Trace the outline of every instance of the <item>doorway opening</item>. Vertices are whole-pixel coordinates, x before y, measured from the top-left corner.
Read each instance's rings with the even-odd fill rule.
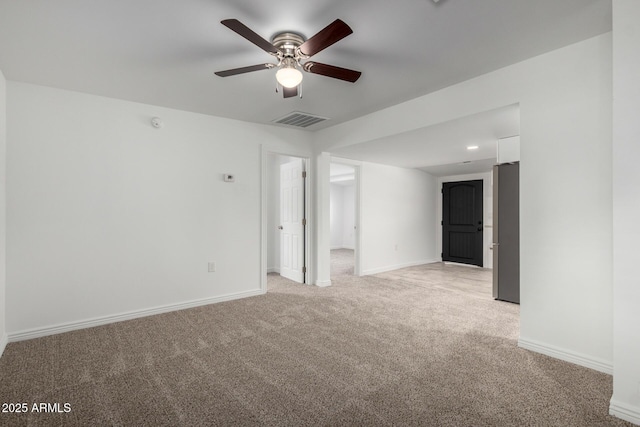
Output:
[[[331,161],[330,168],[330,247],[331,251],[330,262],[330,275],[332,279],[344,276],[351,276],[358,275],[357,248],[357,237],[358,233],[357,220],[357,201],[358,197],[357,184],[357,167],[337,161]]]
[[[309,201],[308,159],[279,153],[268,152],[265,156],[265,170],[264,203],[266,210],[265,238],[266,244],[264,256],[266,276],[279,276],[278,282],[306,284],[310,282],[308,269],[309,263]],[[262,290],[267,291],[267,280]]]
[[[468,181],[444,182],[442,188],[442,261],[446,261],[483,267],[483,253],[484,249],[483,240],[484,229],[483,206],[483,180],[472,180]]]

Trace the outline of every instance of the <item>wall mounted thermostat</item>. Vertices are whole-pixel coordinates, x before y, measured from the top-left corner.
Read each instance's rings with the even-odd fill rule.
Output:
[[[232,174],[224,174],[223,177],[224,181],[227,182],[234,182],[235,180],[235,176]]]

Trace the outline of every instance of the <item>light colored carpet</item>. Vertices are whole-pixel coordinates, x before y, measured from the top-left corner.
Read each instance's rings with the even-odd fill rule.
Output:
[[[270,274],[268,295],[180,311],[23,342],[9,344],[0,362],[0,394],[2,402],[70,402],[72,411],[66,414],[0,414],[1,425],[231,426],[236,425],[308,426],[313,425],[538,426],[619,426],[630,425],[607,415],[612,383],[610,376],[516,348],[519,306],[491,300],[489,270],[433,264],[367,277],[339,276],[328,289],[296,284]]]
[[[344,276],[352,276],[354,273],[354,265],[355,261],[354,254],[354,250],[348,249],[335,249],[330,251],[331,256],[330,260],[331,264],[331,277]]]

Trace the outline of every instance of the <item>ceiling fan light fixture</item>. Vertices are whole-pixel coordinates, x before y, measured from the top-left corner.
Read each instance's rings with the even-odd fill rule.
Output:
[[[293,88],[297,86],[302,82],[303,76],[302,72],[293,66],[284,66],[277,71],[276,76],[277,81],[284,87],[289,88]]]

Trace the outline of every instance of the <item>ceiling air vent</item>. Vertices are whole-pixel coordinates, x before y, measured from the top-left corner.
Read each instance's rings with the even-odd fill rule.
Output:
[[[322,117],[300,112],[293,112],[281,118],[273,121],[275,123],[289,126],[305,128],[324,121],[329,119],[328,118]]]

